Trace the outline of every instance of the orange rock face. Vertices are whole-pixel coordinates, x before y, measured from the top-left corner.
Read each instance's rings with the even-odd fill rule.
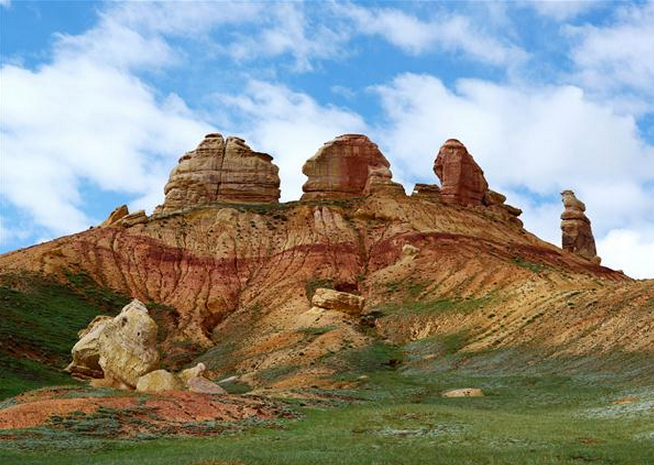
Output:
[[[455,139],[450,139],[443,144],[434,163],[434,171],[441,181],[440,201],[446,203],[478,206],[482,205],[484,196],[488,188],[488,184],[484,177],[484,173],[462,143]]]
[[[601,260],[597,255],[595,242],[591,227],[591,222],[584,213],[586,208],[584,203],[577,199],[573,191],[566,190],[561,193],[563,202],[565,209],[561,216],[562,244],[563,249],[576,254],[594,263],[600,264]]]
[[[313,157],[304,164],[302,172],[309,178],[303,187],[304,193],[301,200],[332,199],[338,199],[367,196],[377,194],[397,195],[404,196],[404,191],[401,185],[393,182],[389,163],[377,146],[364,135],[349,134],[340,136],[324,144]]]
[[[280,193],[279,184],[278,167],[272,163],[272,157],[267,154],[252,151],[241,138],[233,137],[224,138],[219,134],[209,134],[197,148],[181,157],[177,166],[172,170],[169,180],[164,189],[166,197],[163,205],[156,208],[155,213],[165,213],[190,207],[218,202],[241,203],[269,203],[278,202]]]

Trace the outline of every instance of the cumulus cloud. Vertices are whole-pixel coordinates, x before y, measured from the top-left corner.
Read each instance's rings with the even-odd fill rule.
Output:
[[[428,75],[405,74],[397,77],[391,84],[373,89],[380,95],[388,121],[378,129],[378,137],[401,178],[435,182],[435,177],[424,172],[432,163],[439,146],[448,138],[458,138],[465,144],[485,171],[492,188],[509,193],[509,201],[524,209],[526,227],[558,244],[558,215],[561,210],[558,192],[571,187],[585,201],[597,235],[602,237],[616,227],[633,225],[645,218],[653,218],[654,148],[641,138],[635,121],[632,117],[616,114],[611,108],[589,100],[579,88],[568,86],[518,88],[477,80],[459,80],[451,90],[435,77]]]
[[[652,263],[652,257],[654,257],[654,222],[646,226],[638,229],[618,229],[612,230],[603,238],[598,243],[598,250],[603,259],[603,265],[608,266],[614,269],[620,269],[625,271],[631,276],[635,278],[648,278],[650,279],[654,277],[654,266]]]
[[[31,216],[36,227],[44,227],[54,234],[62,234],[84,229],[98,219],[89,217],[82,190],[85,184],[107,191],[121,192],[132,196],[153,199],[152,192],[161,190],[162,182],[175,156],[191,146],[211,127],[193,116],[182,100],[174,94],[158,97],[155,91],[136,76],[135,70],[169,65],[174,58],[173,52],[159,36],[145,37],[117,22],[112,15],[105,15],[96,27],[79,36],[59,36],[55,44],[52,61],[33,70],[9,64],[0,67],[0,81],[2,88],[0,135],[2,142],[2,169],[0,173],[0,196]]]
[[[495,36],[484,31],[482,25],[473,23],[469,17],[463,15],[441,11],[428,18],[422,18],[394,8],[367,8],[351,4],[334,6],[339,13],[354,22],[356,34],[366,34],[379,36],[408,53],[415,55],[433,51],[460,52],[475,60],[495,65],[509,65],[519,63],[526,59],[527,53],[517,46],[502,41]]]
[[[293,70],[300,72],[305,72],[314,70],[314,61],[346,55],[344,45],[351,37],[350,32],[342,28],[340,24],[335,26],[326,24],[321,14],[316,21],[311,15],[307,15],[303,4],[289,3],[270,4],[265,15],[260,16],[261,24],[257,30],[247,34],[236,34],[234,39],[227,45],[226,49],[230,56],[238,60],[251,60],[262,57],[272,57],[289,54],[294,60]],[[322,8],[318,5],[312,5],[313,10]]]
[[[274,156],[274,161],[280,168],[280,176],[282,184],[282,200],[298,200],[302,192],[301,186],[307,178],[300,172],[304,162],[313,155],[322,144],[343,133],[366,132],[366,125],[361,116],[349,110],[329,105],[322,106],[307,94],[294,92],[282,85],[253,80],[247,86],[242,94],[234,96],[219,96],[221,103],[230,107],[236,119],[232,126],[234,131],[242,135],[258,150],[266,151]]]
[[[654,57],[654,0],[644,4],[628,5],[618,9],[612,22],[601,26],[590,25],[576,26],[567,26],[565,30],[573,43],[571,56],[576,68],[576,79],[586,87],[605,95],[610,95],[616,92],[631,92],[649,99],[654,98]],[[651,100],[648,106],[650,112],[654,109]]]

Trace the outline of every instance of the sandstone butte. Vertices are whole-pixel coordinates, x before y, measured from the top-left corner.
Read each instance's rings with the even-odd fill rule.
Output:
[[[303,187],[302,200],[329,199],[344,199],[363,196],[377,193],[395,195],[405,195],[403,186],[393,182],[389,163],[376,144],[363,135],[353,134],[346,134],[338,137],[324,144],[313,157],[304,164],[302,171],[309,178]]]
[[[336,372],[328,356],[372,344],[372,336],[361,328],[364,321],[381,338],[394,344],[454,333],[468,335],[461,349],[469,353],[488,349],[533,348],[516,363],[541,364],[553,357],[579,357],[580,367],[588,356],[616,351],[644,353],[654,345],[654,312],[641,311],[654,297],[654,281],[635,281],[621,273],[599,265],[589,244],[579,204],[570,205],[577,231],[566,231],[565,250],[544,241],[522,228],[519,209],[505,204],[505,196],[490,190],[480,167],[460,142],[449,139],[439,151],[434,168],[442,186],[422,184],[408,197],[392,180],[389,163],[373,142],[361,135],[343,135],[324,145],[302,168],[308,178],[301,201],[280,204],[277,170],[268,155],[253,152],[242,140],[213,134],[181,159],[165,188],[166,199],[152,216],[119,210],[102,226],[0,256],[0,282],[21,290],[21,275],[39,276],[68,285],[72,276],[85,276],[99,286],[127,297],[160,304],[172,309],[159,319],[165,338],[157,344],[168,357],[186,351],[194,355],[193,363],[206,362],[208,379],[221,379],[237,373],[240,380],[258,389],[281,389],[305,386],[333,387],[327,376]],[[453,311],[427,313],[414,310],[412,302],[450,302]],[[273,381],[259,374],[279,367],[294,367]],[[87,334],[113,322],[98,319]],[[97,372],[103,363],[93,358],[87,371]],[[402,305],[402,311],[381,311],[389,305]],[[95,346],[90,336],[84,349],[91,354]],[[329,288],[342,294],[315,290]]]
[[[273,163],[270,155],[253,151],[242,139],[235,137],[224,138],[219,134],[208,134],[196,149],[181,157],[177,166],[172,170],[169,180],[164,189],[165,201],[154,212],[161,213],[178,210],[182,208],[219,202],[244,203],[270,203],[278,201],[280,195],[278,169]]]

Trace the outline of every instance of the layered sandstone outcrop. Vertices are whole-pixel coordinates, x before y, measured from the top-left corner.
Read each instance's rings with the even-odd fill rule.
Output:
[[[600,264],[601,260],[597,255],[594,237],[592,233],[591,222],[585,214],[586,207],[584,203],[577,199],[573,191],[566,190],[561,193],[562,199],[565,209],[561,215],[562,245],[563,249],[580,256],[594,263]]]
[[[507,220],[521,228],[523,224],[519,217],[523,211],[506,203],[506,198],[503,194],[490,190],[482,170],[462,143],[455,139],[448,139],[440,149],[434,164],[434,171],[441,181],[441,187],[439,191],[434,186],[422,184],[416,184],[413,196],[420,198],[426,198],[440,201],[447,204],[454,204],[466,206],[483,207],[503,220]]]
[[[165,213],[180,210],[185,208],[218,202],[239,203],[271,203],[278,202],[280,194],[279,185],[278,167],[272,163],[272,157],[267,154],[253,151],[242,139],[235,137],[224,138],[219,134],[208,134],[195,150],[187,153],[179,159],[179,163],[172,171],[164,189],[165,197],[164,204],[156,208],[155,213]]]
[[[505,203],[507,198],[502,194],[489,189],[484,195],[483,200],[483,205],[493,212],[497,214],[500,218],[505,219],[522,228],[523,222],[518,218],[522,214],[522,210],[518,208]]]
[[[321,309],[336,310],[353,315],[360,315],[365,303],[365,299],[360,296],[348,293],[325,288],[320,288],[315,291],[311,301],[313,306]]]
[[[434,171],[441,181],[440,200],[444,203],[475,206],[481,206],[488,186],[482,170],[469,153],[466,147],[459,141],[455,139],[449,139],[441,147],[434,163]]]
[[[413,193],[410,195],[413,197],[430,200],[437,201],[440,199],[440,188],[438,185],[432,184],[417,183],[414,187]]]
[[[120,220],[129,214],[128,206],[123,204],[118,207],[112,211],[105,221],[104,221],[98,226],[103,227],[107,227],[116,224]]]
[[[364,135],[352,134],[347,134],[338,137],[324,144],[313,157],[304,164],[302,171],[309,178],[303,187],[302,200],[331,199],[340,199],[380,194],[380,195],[401,196],[405,195],[403,187],[399,184],[392,181],[392,174],[389,168],[390,164],[381,152],[376,144]]]

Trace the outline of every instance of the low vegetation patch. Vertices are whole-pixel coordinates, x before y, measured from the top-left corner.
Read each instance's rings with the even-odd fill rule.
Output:
[[[527,260],[520,256],[513,256],[513,262],[518,266],[526,269],[534,273],[539,273],[545,269],[545,265],[541,264],[542,263],[531,262]]]
[[[315,336],[324,334],[336,329],[336,326],[330,325],[331,326],[313,327],[309,327],[300,329],[298,332],[302,334],[311,335],[315,335]]]

